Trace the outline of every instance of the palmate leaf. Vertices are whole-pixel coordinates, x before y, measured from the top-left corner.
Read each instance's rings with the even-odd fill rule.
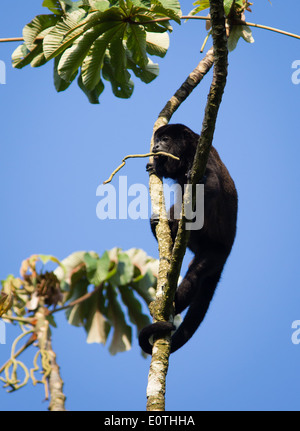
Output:
[[[90,48],[92,44],[97,38],[101,32],[101,30],[102,24],[92,29],[89,30],[82,35],[73,43],[71,47],[65,50],[61,57],[57,70],[60,77],[66,81],[69,81],[71,77],[74,73],[80,67]]]
[[[114,355],[119,352],[130,350],[131,346],[132,338],[132,330],[130,326],[126,323],[125,317],[121,307],[117,299],[117,294],[114,288],[110,287],[107,291],[108,305],[108,315],[111,323],[114,329],[111,343],[109,349],[110,354]]]
[[[57,91],[64,91],[75,78],[80,67],[81,71],[78,80],[78,84],[88,97],[90,102],[97,103],[104,86],[101,76],[111,82],[113,93],[118,97],[127,98],[131,96],[134,87],[129,69],[144,82],[149,83],[158,75],[159,70],[158,65],[150,61],[147,54],[163,57],[167,51],[169,44],[168,36],[164,33],[171,28],[169,21],[153,22],[156,18],[165,17],[176,20],[180,24],[181,11],[178,0],[122,0],[118,1],[98,0],[79,0],[75,2],[68,0],[45,0],[43,3],[54,15],[40,15],[34,18],[24,29],[25,45],[18,48],[13,55],[13,65],[20,68],[28,64],[37,67],[54,58],[54,83]],[[43,36],[43,43],[42,48],[39,41]]]
[[[124,72],[125,76],[125,80],[121,81],[117,78],[117,74],[114,66],[113,67],[110,55],[107,52],[104,58],[102,73],[103,78],[111,82],[112,90],[115,96],[121,98],[127,98],[131,97],[134,87],[134,82],[130,79],[130,75],[126,69]]]
[[[32,21],[23,28],[23,35],[25,43],[29,50],[33,49],[35,45],[35,39],[46,29],[50,27],[54,27],[57,23],[60,18],[57,15],[39,15],[35,17]]]
[[[202,11],[203,10],[208,9],[210,6],[209,0],[198,0],[194,2],[193,5],[196,6],[192,11],[190,11],[189,15],[194,15]]]
[[[110,6],[110,2],[107,0],[90,0],[89,2],[92,8],[95,8],[99,10],[99,11],[103,11],[107,10]]]
[[[43,41],[43,48],[45,57],[49,60],[60,54],[62,52],[74,42],[84,31],[82,27],[78,27],[79,22],[85,17],[85,12],[82,10],[77,10],[65,16],[63,20],[59,21],[56,25],[48,34]]]
[[[12,55],[12,67],[20,69],[29,64],[33,61],[35,57],[43,53],[42,44],[40,41],[35,47],[35,48],[30,51],[28,49],[25,43],[21,45],[18,46],[15,50]]]
[[[238,42],[241,37],[247,42],[250,43],[254,43],[254,38],[253,38],[251,29],[247,26],[236,25],[232,27],[229,38],[228,39],[228,49],[229,51],[233,51],[236,47]]]
[[[143,26],[133,25],[129,27],[127,34],[127,47],[131,52],[133,61],[140,67],[144,67],[148,64],[148,59],[146,51],[146,32]]]
[[[78,82],[78,85],[80,88],[86,95],[88,99],[91,104],[99,104],[99,97],[104,90],[104,85],[102,80],[100,78],[100,80],[96,86],[91,90],[87,89],[83,83],[82,80],[82,75],[80,75],[77,82]]]
[[[153,63],[149,58],[148,60],[148,64],[143,68],[140,67],[136,65],[134,61],[131,60],[130,54],[131,53],[127,52],[127,67],[133,71],[136,77],[138,77],[142,82],[149,83],[155,79],[158,76],[159,72],[159,66],[157,63]]]
[[[64,11],[63,10],[61,4],[62,3],[58,0],[44,0],[42,4],[43,7],[47,7],[50,11],[57,15],[62,15]]]
[[[142,308],[141,304],[134,295],[133,290],[126,286],[122,286],[120,289],[121,298],[123,303],[127,308],[129,317],[131,322],[137,327],[137,331],[140,332],[141,329],[147,325],[150,324],[150,320],[149,316],[142,313]]]
[[[117,270],[115,274],[110,278],[110,283],[115,286],[121,286],[126,285],[130,283],[133,277],[134,272],[134,268],[132,263],[131,260],[127,254],[128,253],[119,253],[118,255]]]
[[[2,283],[2,289],[0,293],[0,313],[8,313],[8,316],[22,316],[38,308],[40,298],[46,293],[41,290],[37,291],[36,280],[47,275],[49,280],[55,281],[56,288],[59,292],[57,280],[59,280],[63,295],[63,300],[59,300],[67,310],[66,315],[69,323],[75,326],[85,328],[88,343],[107,343],[110,331],[112,333],[109,350],[111,354],[129,350],[131,346],[133,325],[138,331],[150,322],[149,318],[142,310],[141,299],[150,302],[153,298],[152,291],[156,283],[157,261],[146,254],[143,250],[133,249],[126,251],[116,248],[104,253],[100,258],[97,253],[80,251],[73,253],[61,261],[51,255],[34,255],[23,261],[20,272],[21,278],[8,277]],[[44,268],[40,271],[36,265],[39,260],[45,264],[54,263],[60,265],[54,271],[43,273]],[[48,320],[51,325],[56,325],[50,312]],[[46,307],[52,307],[54,303],[41,302]],[[68,285],[67,289],[63,288],[63,284]],[[149,271],[153,266],[153,272]],[[43,285],[38,285],[39,289]]]
[[[61,281],[66,281],[70,285],[73,277],[76,273],[76,269],[79,270],[81,266],[85,266],[84,258],[87,252],[85,251],[78,251],[71,254],[62,260],[60,262],[61,266],[57,268],[53,271],[57,278]],[[89,254],[94,257],[99,257],[97,253],[93,251],[90,251]]]
[[[106,251],[101,258],[97,258],[88,253],[84,254],[84,260],[86,267],[87,273],[87,277],[90,283],[96,286],[100,285],[102,283],[109,278],[110,260],[109,255]]]
[[[54,27],[54,24],[57,22],[58,18],[51,15],[39,15],[30,23],[23,29],[23,34],[25,41],[25,43],[17,47],[17,49],[13,52],[12,57],[12,64],[14,68],[18,68],[20,69],[29,64],[33,67],[37,67],[45,64],[47,60],[44,55],[42,41],[41,39],[36,39],[37,37],[42,38],[46,36]]]
[[[79,303],[66,310],[66,316],[69,323],[74,326],[83,326],[84,322],[85,314],[85,306],[84,301],[83,303]],[[83,296],[87,293],[88,286],[89,284],[88,280],[83,276],[79,281],[72,286],[72,293],[70,298],[67,299],[71,302]]]
[[[114,72],[114,76],[117,82],[124,84],[128,83],[130,79],[130,75],[127,69],[127,63],[126,52],[123,44],[123,40],[126,28],[123,24],[118,30],[115,36],[112,40],[110,44],[109,50],[110,56],[110,61],[112,68]]]
[[[101,35],[93,44],[84,60],[82,64],[81,69],[82,82],[87,90],[93,90],[100,81],[100,72],[103,64],[105,53],[109,43],[111,43],[114,38],[118,37],[118,33],[120,30],[122,34],[124,30],[124,25],[122,24],[112,22],[110,28]]]
[[[148,32],[146,34],[146,48],[147,52],[151,55],[155,55],[160,57],[164,57],[166,54],[169,47],[169,37],[167,33],[161,33],[163,34]]]
[[[181,18],[182,14],[180,6],[180,3],[176,0],[152,0],[152,2],[151,11],[158,15],[170,17],[168,18],[172,19],[179,24],[181,24]]]
[[[102,291],[98,291],[97,294],[88,299],[85,304],[86,308],[86,320],[84,326],[87,333],[87,343],[100,343],[105,344],[111,328],[111,325],[107,318],[107,310],[105,306],[105,299]]]
[[[62,55],[61,53],[60,55],[56,56],[54,60],[54,69],[53,73],[54,85],[57,92],[60,92],[66,90],[71,84],[76,77],[78,73],[78,71],[74,72],[73,76],[70,77],[69,81],[66,81],[62,79],[58,73],[57,69]]]

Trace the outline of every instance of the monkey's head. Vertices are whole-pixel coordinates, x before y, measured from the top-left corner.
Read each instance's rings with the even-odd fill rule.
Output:
[[[187,127],[181,124],[168,124],[157,129],[154,135],[154,142],[153,151],[154,153],[162,151],[172,154],[180,158],[179,161],[169,157],[161,155],[154,157],[154,168],[158,176],[169,178],[176,180],[179,182],[183,179],[190,169],[191,169],[194,157],[199,136]]]

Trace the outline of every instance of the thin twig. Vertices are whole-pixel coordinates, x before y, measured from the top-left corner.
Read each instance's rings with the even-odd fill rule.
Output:
[[[102,183],[105,184],[109,183],[117,172],[124,166],[126,162],[125,161],[130,158],[143,158],[153,156],[155,157],[156,156],[162,155],[167,156],[176,160],[179,160],[179,158],[169,153],[164,152],[160,151],[162,152],[150,153],[142,154],[128,155],[122,159],[122,163],[114,170],[108,179]]]
[[[1,318],[5,320],[16,321],[29,324],[33,324],[34,318],[28,318],[13,316],[2,315]]]

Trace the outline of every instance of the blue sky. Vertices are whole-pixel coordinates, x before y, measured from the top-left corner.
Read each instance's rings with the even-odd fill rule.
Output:
[[[214,143],[235,181],[239,196],[238,230],[235,243],[214,298],[204,322],[189,343],[171,357],[167,383],[166,410],[300,410],[300,346],[292,343],[292,321],[300,319],[299,260],[300,179],[299,116],[300,85],[292,84],[292,63],[300,58],[300,40],[253,28],[255,43],[251,45],[242,41],[230,56],[228,81],[218,119]],[[18,275],[21,261],[34,253],[52,254],[61,259],[76,250],[95,250],[100,254],[116,246],[126,250],[133,247],[142,248],[150,255],[158,257],[157,247],[146,220],[99,220],[96,216],[97,186],[107,178],[125,155],[148,152],[153,124],[160,110],[201,58],[199,51],[206,33],[203,22],[194,21],[174,27],[169,51],[165,59],[159,60],[161,71],[159,77],[148,86],[135,80],[135,92],[129,101],[115,98],[107,84],[100,105],[90,105],[76,83],[63,93],[56,93],[52,80],[52,63],[36,69],[13,70],[9,59],[17,43],[0,44],[0,59],[6,63],[6,85],[0,85],[1,115],[0,165],[0,232],[1,244],[0,279],[11,273]],[[65,383],[68,410],[145,410],[146,386],[150,359],[143,360],[135,338],[131,351],[111,357],[106,346],[85,343],[85,330],[69,326],[62,313],[57,319],[58,329],[53,329],[53,344]],[[265,0],[254,2],[252,14],[246,20],[299,33],[300,4],[291,0],[269,2]],[[39,13],[47,13],[40,0],[23,1],[16,0],[13,5],[4,1],[0,21],[0,37],[21,36],[23,26]],[[0,391],[0,410],[47,410],[43,389],[30,384],[13,394]],[[172,118],[172,122],[182,122],[199,133],[211,77],[211,73]],[[148,182],[144,159],[127,162],[121,174],[128,176],[128,184]],[[0,363],[6,360],[18,329],[6,324],[6,345],[0,345]],[[182,2],[185,15],[192,9],[192,2]],[[183,273],[191,257],[189,253],[184,262]],[[32,353],[23,356],[30,360]]]

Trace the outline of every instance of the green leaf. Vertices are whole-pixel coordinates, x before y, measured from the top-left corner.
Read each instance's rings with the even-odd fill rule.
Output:
[[[81,326],[84,324],[85,310],[84,305],[84,301],[83,303],[79,303],[66,310],[66,316],[69,323],[74,326]],[[89,284],[88,280],[83,278],[73,287],[72,291],[72,295],[70,299],[70,303],[77,299],[81,297],[87,293],[87,289]]]
[[[116,73],[114,68],[112,67],[110,55],[106,54],[104,60],[103,68],[102,70],[102,74],[103,78],[111,82],[112,90],[115,96],[121,98],[127,98],[131,97],[134,88],[134,84],[130,78],[130,77],[129,73],[129,80],[124,82],[119,82],[116,78]]]
[[[157,63],[153,63],[149,58],[148,60],[148,64],[143,68],[140,67],[136,65],[134,61],[132,61],[128,53],[127,58],[127,67],[133,71],[136,77],[138,77],[142,82],[149,83],[155,79],[159,74],[159,66]]]
[[[19,45],[15,50],[12,55],[12,67],[20,69],[29,64],[34,60],[34,58],[42,53],[42,44],[40,43],[35,46],[35,48],[31,51],[29,51],[25,44]]]
[[[54,28],[46,35],[43,41],[43,49],[45,57],[49,60],[60,54],[62,52],[68,47],[84,32],[84,28],[81,26],[78,27],[79,22],[85,17],[85,12],[82,10],[77,10],[64,17],[64,19],[58,22]]]
[[[84,60],[88,53],[94,41],[102,34],[103,40],[103,47],[110,43],[111,47],[117,37],[120,31],[120,24],[123,28],[124,25],[117,22],[110,21],[98,25],[93,28],[88,30],[73,43],[73,45],[64,52],[59,63],[58,72],[62,79],[68,81],[73,74],[80,66]]]
[[[81,70],[82,80],[83,84],[87,90],[93,90],[100,81],[100,71],[103,65],[104,57],[108,44],[112,41],[116,34],[116,24],[115,24],[102,34],[93,44],[82,64]],[[117,25],[119,26],[119,22]]]
[[[228,16],[229,14],[234,0],[224,0],[224,7],[225,15]]]
[[[96,286],[97,286],[107,279],[109,272],[110,264],[110,260],[109,256],[106,251],[101,258],[95,258],[87,252],[84,256],[84,261],[86,265],[88,281]]]
[[[55,321],[54,316],[50,314],[51,315],[46,316],[46,318],[50,325],[56,328],[57,326],[56,322]]]
[[[151,270],[148,270],[145,275],[142,276],[136,279],[132,282],[131,283],[132,288],[142,297],[147,304],[151,303],[155,298],[155,289],[157,280],[154,276]]]
[[[90,3],[93,9],[95,8],[102,12],[106,10],[110,7],[110,2],[107,0],[90,0]]]
[[[128,83],[130,79],[130,75],[127,69],[127,63],[126,52],[123,44],[123,40],[126,27],[126,24],[122,24],[119,28],[110,44],[109,50],[110,56],[110,62],[112,67],[114,71],[114,77],[119,83],[124,84]]]
[[[104,90],[104,85],[102,80],[100,78],[100,80],[93,90],[88,90],[85,86],[82,81],[82,75],[80,75],[78,79],[78,85],[83,92],[85,93],[88,98],[89,102],[92,104],[99,104],[99,97]]]
[[[151,11],[158,15],[166,17],[168,17],[173,20],[179,24],[181,24],[181,19],[182,14],[180,6],[180,3],[176,0],[152,0],[152,2]]]
[[[118,258],[117,269],[116,274],[111,277],[110,282],[112,284],[115,286],[120,286],[125,285],[130,283],[133,277],[134,271],[133,265],[129,257],[126,253],[120,253],[119,255],[118,253]]]
[[[53,70],[54,85],[57,92],[60,92],[66,90],[71,84],[76,77],[78,73],[78,69],[71,77],[69,81],[64,81],[66,80],[62,79],[58,73],[57,68],[62,55],[62,53],[54,58],[54,72]]]
[[[71,254],[61,261],[62,267],[57,267],[53,272],[60,281],[64,280],[69,284],[71,284],[72,279],[74,283],[74,277],[77,281],[76,276],[77,272],[80,273],[81,278],[81,271],[83,267],[85,272],[85,264],[84,257],[87,251],[79,251]],[[99,257],[97,253],[90,251],[89,254],[94,257]]]
[[[111,323],[114,329],[112,341],[109,348],[109,352],[113,355],[119,352],[130,350],[131,346],[132,332],[131,328],[126,322],[124,314],[120,305],[117,299],[117,295],[114,289],[111,287],[107,290],[108,306],[108,315]]]
[[[236,25],[232,27],[228,40],[228,49],[231,53],[236,47],[238,42],[241,37],[247,42],[249,43],[253,43],[254,41],[251,30],[248,26],[246,26]]]
[[[155,55],[160,57],[164,57],[166,54],[169,47],[169,37],[167,33],[162,33],[162,34],[150,32],[146,32],[146,48],[147,52],[151,55]]]
[[[126,286],[122,286],[119,290],[120,290],[122,300],[124,304],[127,307],[130,320],[137,328],[138,332],[147,325],[151,323],[149,316],[142,313],[142,307],[140,303],[136,298],[133,293],[132,289]]]
[[[209,0],[198,0],[193,3],[194,6],[198,6],[192,10],[189,14],[190,15],[195,15],[203,10],[210,8],[210,5]]]
[[[59,0],[44,0],[42,4],[42,6],[46,7],[52,12],[57,15],[61,15],[63,12],[63,8],[62,10],[61,4]]]
[[[245,25],[244,25],[240,27],[242,27],[242,31],[241,35],[246,42],[249,43],[254,43],[254,39],[252,33],[252,31],[249,26]]]
[[[51,15],[38,15],[28,24],[23,28],[23,35],[25,43],[29,50],[31,50],[36,46],[35,40],[44,30],[50,27],[54,27],[57,23],[59,19],[59,16]]]
[[[47,59],[45,57],[43,52],[34,57],[30,64],[33,67],[39,67],[43,65],[47,62]]]
[[[45,264],[49,262],[50,261],[56,263],[60,265],[61,264],[59,260],[59,259],[54,256],[50,255],[46,255],[40,254],[38,256],[43,263]]]
[[[85,325],[85,329],[87,333],[87,343],[100,343],[105,344],[111,328],[111,325],[108,321],[105,316],[104,299],[103,292],[99,291],[85,302],[87,313],[86,312],[87,318]]]
[[[143,26],[131,25],[128,30],[127,37],[128,35],[127,43],[127,47],[131,52],[132,58],[137,65],[141,67],[145,67],[148,62],[148,58],[146,52],[146,32]]]

